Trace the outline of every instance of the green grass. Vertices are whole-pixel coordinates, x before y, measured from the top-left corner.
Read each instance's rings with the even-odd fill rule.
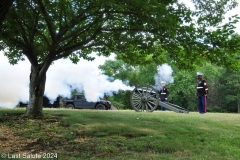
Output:
[[[48,152],[58,153],[60,159],[87,159],[126,160],[132,160],[136,159],[145,160],[157,160],[161,159],[172,160],[202,160],[206,159],[229,160],[240,160],[240,114],[208,113],[203,115],[193,112],[187,114],[183,114],[172,112],[155,111],[151,113],[141,112],[137,112],[130,110],[117,111],[112,110],[106,111],[90,110],[44,109],[45,116],[42,119],[30,120],[23,116],[19,116],[11,121],[6,121],[6,115],[25,113],[24,110],[18,109],[8,110],[10,109],[0,109],[0,116],[3,120],[0,122],[15,128],[15,134],[29,138],[40,138],[44,143]],[[46,130],[52,136],[46,135]]]

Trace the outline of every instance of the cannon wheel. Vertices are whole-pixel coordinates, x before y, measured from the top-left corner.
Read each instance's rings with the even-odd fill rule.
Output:
[[[132,108],[136,110],[134,111],[141,112],[145,110],[148,112],[152,112],[158,107],[159,103],[159,95],[156,90],[152,87],[150,86],[145,85],[137,87],[132,91],[130,101],[131,101]]]

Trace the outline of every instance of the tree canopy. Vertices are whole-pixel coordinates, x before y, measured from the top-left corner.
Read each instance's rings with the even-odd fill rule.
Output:
[[[216,27],[221,23],[226,12],[237,5],[235,0],[228,1],[224,0],[218,1],[213,0],[204,2],[197,0],[192,1],[196,4],[196,10],[192,11],[183,4],[179,4],[177,0],[165,1],[154,0],[149,2],[144,0],[122,1],[97,1],[93,0],[89,1],[64,1],[38,0],[24,1],[16,0],[8,16],[8,21],[4,24],[1,39],[5,42],[1,45],[1,49],[7,47],[10,51],[5,54],[9,57],[11,63],[15,64],[19,60],[25,55],[34,66],[40,63],[49,65],[49,62],[62,58],[69,57],[75,63],[79,61],[79,57],[90,58],[88,54],[94,52],[105,55],[112,53],[119,53],[118,57],[136,64],[148,63],[150,61],[162,61],[161,51],[166,49],[173,61],[185,61],[182,66],[190,67],[193,61],[195,62],[201,53],[204,53],[211,61],[231,67],[233,62],[236,57],[235,53],[239,51],[239,36],[234,33],[234,24],[238,20],[232,18],[230,22],[211,31],[208,27]],[[156,49],[156,43],[162,47]],[[222,57],[227,59],[221,62]]]
[[[10,7],[11,7],[14,0],[1,0],[0,5],[0,27],[2,23],[3,22]]]
[[[4,21],[1,27],[0,38],[0,50],[4,50],[11,64],[15,64],[20,60],[28,59],[31,64],[30,87],[30,103],[26,113],[37,115],[42,113],[41,108],[46,78],[46,73],[52,62],[62,58],[70,58],[73,63],[77,63],[81,57],[90,60],[94,58],[88,55],[93,52],[107,56],[111,53],[116,53],[118,58],[132,64],[146,64],[150,62],[156,62],[161,63],[166,60],[162,53],[167,53],[173,63],[183,68],[189,68],[200,61],[200,54],[204,54],[211,61],[235,69],[239,67],[239,61],[237,53],[239,54],[239,36],[234,31],[234,25],[237,21],[236,17],[231,18],[229,23],[219,26],[218,29],[210,29],[210,27],[215,27],[220,24],[226,11],[236,6],[237,2],[236,0],[203,1],[197,0],[192,1],[196,4],[196,11],[192,11],[184,5],[175,0],[153,0],[149,1],[143,0],[119,1],[111,0],[107,1],[103,0],[83,0],[79,1],[73,0],[61,0],[57,1],[51,0],[31,0],[25,1],[19,0],[15,0]]]

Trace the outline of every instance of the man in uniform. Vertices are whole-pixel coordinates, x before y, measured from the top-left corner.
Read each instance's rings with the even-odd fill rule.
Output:
[[[168,94],[169,94],[169,90],[166,86],[166,84],[163,80],[161,83],[162,87],[160,90],[159,95],[160,93],[160,100],[163,102],[167,102]],[[161,106],[161,110],[165,111],[167,109],[165,107]]]
[[[203,74],[199,72],[197,72],[197,80],[198,78],[197,85],[197,91],[198,103],[198,107],[199,113],[203,114],[206,113],[207,101],[208,87],[206,82],[203,78]]]

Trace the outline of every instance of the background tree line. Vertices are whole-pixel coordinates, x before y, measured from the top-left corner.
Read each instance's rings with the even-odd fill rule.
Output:
[[[208,102],[208,111],[213,112],[238,112],[238,108],[240,107],[240,71],[232,71],[223,67],[221,67],[206,61],[197,65],[195,70],[186,70],[180,69],[173,65],[172,67],[173,71],[172,75],[174,79],[173,83],[167,85],[170,91],[169,99],[170,103],[174,103],[191,111],[197,111],[197,104],[196,87],[197,79],[196,72],[198,71],[204,73],[204,78],[207,82],[209,87]],[[142,66],[132,66],[123,62],[122,60],[107,60],[103,65],[99,66],[103,74],[110,76],[112,80],[116,79],[120,79],[132,86],[144,85],[144,84],[153,86],[155,83],[154,76],[157,72],[157,68],[158,64],[152,63]],[[130,97],[131,91],[120,91],[107,98],[112,101],[113,104],[122,109],[132,109],[130,103]]]

